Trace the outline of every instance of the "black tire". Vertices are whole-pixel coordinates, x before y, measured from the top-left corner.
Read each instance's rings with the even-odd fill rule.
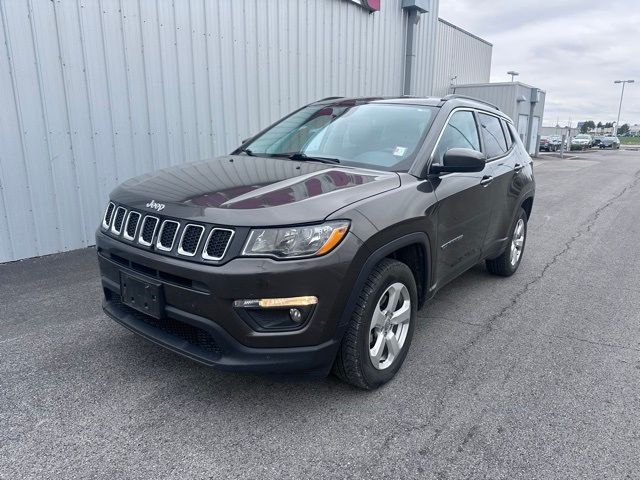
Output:
[[[360,295],[349,324],[341,343],[332,370],[335,375],[345,382],[363,389],[372,390],[390,381],[401,367],[405,359],[411,343],[417,317],[417,290],[414,277],[409,267],[403,263],[390,259],[383,259],[374,269],[368,278]],[[406,337],[398,355],[386,369],[380,370],[374,367],[369,351],[370,347],[370,341],[371,321],[373,317],[374,309],[378,307],[378,302],[389,287],[396,282],[402,283],[408,289],[410,300],[410,318]]]
[[[502,254],[496,258],[486,260],[486,266],[489,272],[495,275],[507,277],[513,275],[517,270],[522,259],[526,245],[527,233],[527,222],[528,218],[524,209],[520,208],[518,214],[510,227],[511,229],[507,246]],[[511,257],[511,247],[519,220],[523,220],[524,236],[519,256],[516,262],[512,264]]]

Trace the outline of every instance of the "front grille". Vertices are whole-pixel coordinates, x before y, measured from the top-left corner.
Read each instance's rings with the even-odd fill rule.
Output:
[[[215,228],[210,233],[203,255],[203,258],[211,260],[219,260],[223,258],[229,245],[235,231],[229,229]]]
[[[115,204],[112,202],[110,202],[105,212],[103,219],[103,228],[108,229],[111,222],[112,217],[114,209],[115,209]]]
[[[178,249],[178,253],[184,255],[191,256],[195,255],[202,236],[204,231],[204,227],[199,225],[194,225],[190,224],[185,227],[183,232],[180,244]]]
[[[204,225],[182,223],[176,220],[153,216],[151,213],[147,215],[110,202],[106,209],[102,222],[102,227],[114,236],[121,236],[128,241],[135,242],[140,246],[155,248],[158,253],[178,255],[185,257],[195,257],[197,253],[199,258],[212,261],[219,261],[224,258],[233,239],[235,233],[233,229],[218,227],[208,227]]]
[[[159,236],[157,246],[160,250],[168,251],[172,250],[177,231],[179,226],[178,222],[170,220],[165,220],[161,227]]]
[[[136,310],[122,303],[120,296],[106,289],[107,300],[115,305],[118,310],[125,312],[134,316],[137,320],[142,322],[189,343],[190,344],[199,348],[213,356],[217,357],[221,354],[221,349],[213,337],[206,331],[188,324],[171,318],[157,319]]]
[[[158,217],[146,216],[143,221],[140,234],[138,241],[142,244],[148,246],[152,245],[153,238],[159,221]]]
[[[112,227],[112,232],[118,235],[121,233],[125,215],[126,211],[125,207],[118,207],[116,211],[115,216]]]
[[[129,214],[125,230],[124,237],[129,240],[133,240],[135,238],[135,234],[140,220],[141,214],[137,212],[131,211]]]

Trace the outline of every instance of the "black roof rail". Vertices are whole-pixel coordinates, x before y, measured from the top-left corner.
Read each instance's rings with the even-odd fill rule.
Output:
[[[312,103],[316,103],[324,101],[340,99],[346,97],[340,96],[331,96],[320,99]]]
[[[474,101],[487,105],[499,111],[500,111],[500,108],[494,104],[484,100],[469,96],[457,94],[450,94],[441,98],[441,101],[446,101],[454,99],[462,99]]]

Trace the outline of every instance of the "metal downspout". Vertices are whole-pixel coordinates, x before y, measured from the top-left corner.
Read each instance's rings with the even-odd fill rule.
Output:
[[[404,82],[403,95],[412,95],[412,86],[413,66],[415,62],[416,53],[415,52],[415,29],[420,17],[420,12],[416,9],[410,9],[408,13],[408,19],[406,37],[406,48],[405,46],[406,53],[404,69]]]

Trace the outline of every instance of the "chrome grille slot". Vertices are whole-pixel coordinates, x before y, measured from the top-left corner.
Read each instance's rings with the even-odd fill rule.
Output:
[[[124,234],[124,238],[131,241],[135,239],[135,236],[137,229],[141,216],[139,212],[130,211],[127,218]]]
[[[202,236],[204,232],[204,227],[200,225],[188,224],[184,228],[178,248],[178,254],[189,256],[194,256],[196,252]]]
[[[203,259],[212,260],[219,260],[223,258],[234,235],[234,231],[226,228],[215,228],[211,230],[202,255]]]
[[[113,212],[115,208],[115,204],[113,202],[109,202],[108,206],[103,217],[103,220],[102,225],[104,229],[108,229],[110,225],[112,218]]]
[[[176,235],[179,227],[179,223],[175,221],[171,220],[165,220],[162,224],[159,232],[158,239],[156,246],[159,250],[166,251],[172,251],[175,240]]]
[[[139,243],[146,246],[151,246],[153,241],[156,230],[159,223],[159,218],[152,216],[146,216],[143,220],[138,240]]]
[[[118,207],[115,212],[115,217],[111,229],[112,233],[119,235],[122,231],[126,210],[124,207]]]

